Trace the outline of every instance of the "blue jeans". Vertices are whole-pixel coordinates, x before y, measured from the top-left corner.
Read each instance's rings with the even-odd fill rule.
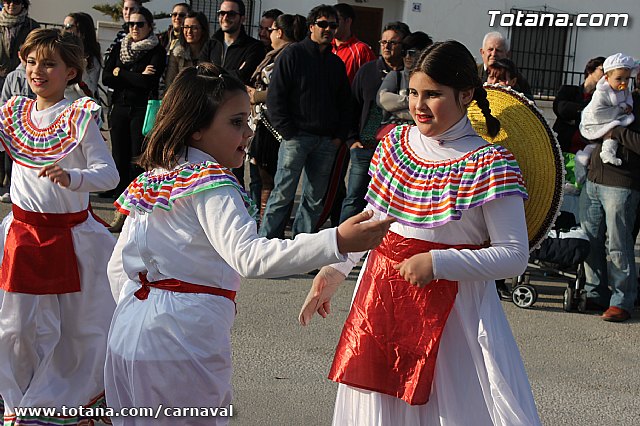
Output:
[[[589,237],[591,245],[590,252],[585,262],[586,285],[587,297],[604,306],[613,306],[632,312],[637,290],[637,272],[635,264],[634,245],[632,234],[638,205],[640,201],[640,191],[626,188],[606,186],[587,181],[582,191],[580,202],[581,227]],[[610,263],[606,258],[608,252],[610,259]],[[607,236],[605,248],[605,231]]]
[[[340,218],[340,223],[361,212],[365,208],[367,203],[364,198],[366,194],[370,180],[368,172],[370,163],[375,151],[373,148],[354,148],[350,150],[350,160],[351,164],[349,172],[347,191],[346,196],[342,204],[342,208]]]
[[[293,237],[299,233],[312,233],[323,210],[323,199],[330,179],[337,148],[331,141],[330,137],[320,136],[302,132],[293,138],[281,142],[278,154],[278,163],[274,181],[274,186],[267,203],[260,231],[260,236],[271,238],[276,238],[281,235],[287,222],[291,204],[294,200],[300,178],[302,174],[302,193],[300,202],[293,225],[292,231]]]

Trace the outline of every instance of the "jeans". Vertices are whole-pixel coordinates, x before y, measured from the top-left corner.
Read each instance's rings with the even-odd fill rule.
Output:
[[[367,203],[364,198],[366,194],[370,180],[368,172],[370,163],[375,151],[375,148],[354,148],[350,150],[350,160],[351,164],[350,169],[346,196],[342,204],[342,208],[340,218],[340,223],[361,212],[365,208]]]
[[[331,141],[330,137],[314,135],[302,132],[291,139],[282,141],[278,153],[278,165],[274,180],[274,187],[267,203],[260,231],[260,236],[271,238],[276,238],[281,235],[287,223],[291,204],[294,200],[301,174],[303,176],[302,193],[300,202],[293,225],[292,231],[293,237],[299,233],[312,233],[323,210],[323,199],[328,185],[337,148]]]
[[[585,262],[585,268],[587,297],[595,302],[604,306],[613,306],[632,312],[637,290],[637,272],[635,264],[634,245],[632,234],[637,208],[640,201],[640,191],[627,188],[606,186],[587,181],[581,195],[580,206],[581,226],[589,237],[591,245],[590,253]],[[610,263],[606,258],[608,251]],[[605,231],[607,236],[605,249]]]

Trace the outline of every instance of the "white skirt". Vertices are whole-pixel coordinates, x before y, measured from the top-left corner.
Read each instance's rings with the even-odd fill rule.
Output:
[[[338,389],[333,421],[334,426],[361,426],[383,425],[426,426],[441,425],[445,426],[540,425],[539,419],[528,379],[516,344],[496,292],[494,281],[486,282],[459,282],[457,297],[444,329],[439,349],[431,394],[427,404],[413,406],[398,398],[341,384]]]
[[[73,242],[78,263],[81,287],[81,292],[53,295],[35,295],[0,291],[0,386],[0,394],[4,400],[6,416],[13,414],[15,407],[75,407],[88,404],[104,392],[103,370],[108,329],[115,306],[107,278],[106,268],[116,240],[104,226],[90,215],[86,221],[72,228]],[[2,222],[3,234],[1,251],[13,217],[10,213]]]
[[[176,419],[172,408],[195,407],[202,408],[229,407],[232,395],[231,377],[232,371],[230,333],[235,316],[235,304],[229,299],[214,295],[180,293],[151,288],[147,299],[139,300],[132,294],[140,288],[140,283],[128,280],[122,290],[110,329],[105,370],[105,381],[107,405],[117,410],[127,407],[150,407],[160,413],[159,418],[148,417],[142,418],[121,417],[112,419],[114,425],[226,425],[229,419],[225,417],[189,416]]]

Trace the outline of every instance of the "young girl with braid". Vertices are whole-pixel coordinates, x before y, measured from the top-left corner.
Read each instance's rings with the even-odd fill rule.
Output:
[[[370,252],[363,267],[328,378],[339,383],[333,425],[540,425],[524,366],[497,295],[494,280],[519,275],[527,268],[528,240],[523,201],[527,196],[521,172],[512,154],[503,147],[487,143],[474,131],[465,111],[474,99],[484,114],[489,135],[497,135],[501,123],[493,116],[471,53],[460,42],[448,41],[431,45],[421,55],[409,79],[409,107],[416,125],[396,127],[378,146],[370,167],[371,182],[365,199],[376,217],[392,216],[396,220],[380,246]],[[302,324],[307,324],[315,312],[326,318],[331,296],[361,256],[350,254],[347,261],[321,268],[299,316]]]

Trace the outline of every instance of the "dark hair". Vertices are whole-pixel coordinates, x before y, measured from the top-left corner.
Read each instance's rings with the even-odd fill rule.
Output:
[[[275,19],[275,24],[277,28],[282,30],[285,37],[288,41],[297,42],[302,41],[307,36],[308,30],[306,23],[306,19],[301,15],[282,14]]]
[[[202,33],[201,42],[205,42],[209,40],[210,34],[209,22],[207,17],[204,13],[197,11],[190,10],[187,14],[185,18],[195,18],[198,22],[202,29]]]
[[[433,41],[431,37],[425,33],[421,31],[417,31],[403,38],[402,43],[403,50],[413,49],[422,50],[433,44]]]
[[[338,3],[333,6],[337,13],[344,19],[350,18],[353,21],[355,21],[355,12],[351,5],[344,3]]]
[[[245,16],[246,12],[246,8],[244,2],[241,0],[224,0],[219,3],[221,4],[225,2],[229,2],[234,3],[238,6],[238,12],[240,16]]]
[[[224,69],[213,64],[204,62],[195,67],[188,67],[182,70],[171,84],[165,94],[152,131],[146,141],[145,149],[137,161],[140,166],[146,170],[157,168],[171,169],[177,165],[182,152],[188,144],[192,135],[196,132],[209,127],[213,121],[218,108],[225,100],[229,93],[237,91],[246,93],[246,87],[241,81],[227,73]]]
[[[309,13],[307,17],[307,25],[309,26],[314,25],[318,18],[322,17],[329,18],[334,18],[337,22],[338,18],[337,13],[334,7],[326,4],[321,4],[321,5],[314,7]]]
[[[76,69],[77,74],[74,78],[67,82],[67,85],[71,85],[81,82],[84,69],[85,57],[82,42],[78,37],[71,33],[62,33],[57,29],[46,29],[42,28],[32,30],[28,35],[20,50],[21,57],[26,61],[30,52],[35,51],[36,57],[42,58],[51,57],[57,52],[67,67]]]
[[[88,14],[84,12],[75,12],[67,15],[67,16],[72,18],[77,29],[81,40],[83,44],[84,53],[88,59],[87,62],[87,69],[91,69],[93,66],[93,58],[97,58],[99,63],[101,63],[101,47],[97,40],[93,18]]]
[[[388,31],[394,31],[399,34],[404,38],[408,36],[411,32],[408,25],[406,23],[399,21],[395,21],[386,24],[383,29],[383,32]]]
[[[27,11],[30,5],[30,1],[28,0],[21,0],[21,3],[23,7],[23,9],[27,9]]]
[[[152,12],[148,9],[144,7],[139,7],[137,11],[131,13],[134,14],[140,14],[144,16],[145,20],[149,26],[153,29],[154,20],[154,18]],[[153,30],[152,30],[150,34],[150,35],[153,34]]]
[[[482,86],[482,82],[478,74],[476,63],[473,56],[465,46],[454,39],[442,42],[436,42],[423,51],[411,73],[423,72],[440,85],[451,87],[456,95],[456,102],[458,102],[458,92],[465,90],[474,89],[473,98],[484,115],[489,135],[493,137],[500,131],[500,121],[492,115],[486,91]]]
[[[275,19],[282,15],[285,13],[278,9],[271,9],[266,11],[262,14],[262,18],[277,20]]]
[[[177,3],[172,6],[172,10],[176,8],[177,7],[184,7],[186,8],[188,12],[192,10],[191,5],[187,4],[189,3],[182,2],[181,3]]]
[[[491,75],[491,71],[495,71],[493,73],[498,80],[507,80],[507,73],[512,78],[517,78],[519,74],[517,67],[514,62],[507,58],[503,58],[501,59],[495,60],[492,64],[488,65],[487,70],[488,74]]]
[[[603,64],[606,59],[605,57],[599,56],[601,57],[596,57],[589,60],[586,65],[584,71],[584,77],[586,78],[592,73],[599,67],[603,65]]]

